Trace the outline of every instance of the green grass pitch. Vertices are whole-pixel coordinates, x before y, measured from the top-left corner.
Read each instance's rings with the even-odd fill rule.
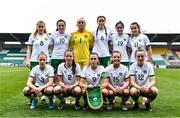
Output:
[[[34,110],[30,110],[29,106],[27,105],[28,99],[22,95],[22,89],[25,87],[27,78],[29,73],[27,68],[13,67],[0,67],[0,117],[180,117],[180,69],[157,69],[155,70],[156,74],[156,85],[160,91],[159,95],[156,100],[152,103],[153,112],[150,113],[145,111],[140,104],[140,109],[137,113],[132,110],[133,105],[129,105],[129,111],[123,113],[120,109],[120,105],[119,97],[116,104],[115,105],[113,110],[109,111],[105,110],[104,108],[102,112],[94,111],[86,111],[78,110],[80,111],[75,111],[73,105],[67,105],[62,111],[58,111],[57,109],[50,110],[49,111],[48,106],[43,106],[39,101],[37,108]],[[83,100],[81,100],[81,105],[83,104]],[[58,101],[57,101],[56,105],[60,102]]]

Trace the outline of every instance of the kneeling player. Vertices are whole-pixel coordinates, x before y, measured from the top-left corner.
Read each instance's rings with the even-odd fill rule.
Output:
[[[77,85],[79,85],[79,79],[81,72],[79,64],[77,64],[75,63],[73,54],[72,50],[69,49],[65,51],[65,62],[60,64],[58,67],[58,71],[57,72],[59,80],[60,80],[59,85],[54,88],[54,92],[57,97],[60,98],[61,102],[58,107],[59,110],[63,109],[65,102],[64,97],[72,96],[75,97],[75,110],[76,110],[80,109],[79,100],[81,96],[81,88]]]
[[[102,75],[104,71],[104,67],[100,65],[99,64],[98,55],[95,53],[91,53],[90,56],[90,64],[87,66],[86,66],[83,68],[81,76],[84,80],[82,80],[80,81],[80,85],[82,89],[83,99],[84,97],[84,105],[83,110],[87,110],[88,108],[88,104],[86,92],[87,87],[91,88],[100,86],[100,82],[102,78]]]
[[[153,67],[150,63],[146,62],[145,59],[146,54],[144,50],[140,48],[141,49],[137,49],[135,53],[136,62],[131,65],[130,68],[130,81],[132,86],[130,90],[130,94],[132,98],[135,102],[134,109],[135,110],[137,111],[139,107],[139,103],[138,100],[139,96],[142,96],[147,97],[148,100],[147,100],[145,104],[147,112],[148,111],[152,111],[152,109],[150,105],[151,102],[157,97],[158,93],[158,89],[154,86],[155,84],[155,79]]]
[[[113,105],[113,101],[115,98],[115,96],[121,96],[122,99],[121,104],[122,110],[124,111],[128,110],[125,104],[126,100],[128,100],[129,96],[129,88],[128,90],[129,83],[129,79],[128,68],[120,63],[121,57],[121,53],[120,55],[119,51],[113,51],[112,57],[112,61],[113,63],[107,67],[106,67],[105,71],[108,75],[108,79],[104,81],[103,85],[107,85],[105,86],[107,90],[102,92],[106,92],[109,103],[107,107],[107,110],[111,110]]]
[[[53,97],[53,81],[54,71],[51,65],[46,64],[47,60],[47,56],[43,53],[40,53],[38,56],[38,61],[39,65],[35,66],[31,71],[27,82],[27,88],[26,86],[23,90],[23,94],[29,98],[31,100],[32,100],[30,108],[33,109],[35,109],[37,104],[37,96],[40,97],[43,95],[44,95],[48,96],[49,100],[49,108],[52,109],[54,108],[54,104],[52,99]]]

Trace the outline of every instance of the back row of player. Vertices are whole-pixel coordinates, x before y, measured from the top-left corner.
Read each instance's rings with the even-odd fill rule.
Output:
[[[51,44],[53,48],[52,55],[52,59],[51,64],[54,68],[56,73],[57,66],[63,61],[64,57],[64,53],[68,48],[72,48],[74,52],[74,54],[75,62],[79,64],[81,68],[81,69],[86,65],[88,65],[89,61],[89,51],[91,48],[93,53],[94,52],[98,54],[99,56],[100,64],[104,66],[105,67],[107,66],[111,56],[109,50],[118,51],[121,53],[122,57],[122,62],[127,66],[130,59],[130,62],[134,62],[135,60],[134,56],[136,49],[140,47],[147,51],[148,52],[148,56],[147,60],[151,62],[151,57],[152,53],[150,45],[150,42],[147,36],[141,33],[139,24],[137,22],[133,22],[130,26],[132,32],[130,37],[126,34],[123,33],[124,27],[124,25],[122,21],[117,22],[115,26],[117,33],[113,33],[110,29],[105,26],[106,20],[107,19],[103,16],[99,16],[97,19],[98,26],[96,30],[92,33],[86,30],[86,23],[84,19],[82,18],[78,19],[77,24],[78,29],[77,31],[72,33],[72,35],[69,35],[65,33],[66,23],[65,21],[61,19],[57,21],[57,31],[49,36],[46,30],[45,22],[41,21],[37,22],[36,26],[36,30],[34,33],[30,35],[28,42],[26,65],[31,65],[31,68],[36,65],[38,64],[37,61],[37,55],[41,53],[39,52],[43,52],[47,55],[48,59],[48,63],[49,61],[49,52],[48,48]]]

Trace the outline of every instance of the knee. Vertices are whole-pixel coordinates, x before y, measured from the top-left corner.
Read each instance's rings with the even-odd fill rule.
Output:
[[[130,91],[130,95],[133,96],[138,95],[138,90],[135,88],[131,88]]]
[[[24,97],[25,96],[29,96],[30,95],[29,90],[30,92],[30,88],[29,87],[25,87],[23,90]]]
[[[125,96],[129,95],[129,90],[128,89],[124,89],[123,94],[123,95],[127,95]]]
[[[53,94],[53,87],[49,87],[45,89],[45,95],[50,96]]]
[[[73,92],[76,96],[80,96],[81,94],[81,88],[78,86],[74,88]]]
[[[156,97],[158,95],[159,91],[156,87],[151,87],[151,94],[155,95]]]
[[[114,92],[110,90],[109,89],[108,95],[109,97],[113,97],[114,96]]]
[[[102,89],[102,92],[103,96],[108,96],[108,90],[106,89]]]
[[[60,86],[56,86],[53,91],[54,91],[54,94],[60,94],[62,92],[62,88]]]

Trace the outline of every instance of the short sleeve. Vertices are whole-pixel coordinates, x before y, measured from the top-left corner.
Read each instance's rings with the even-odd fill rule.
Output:
[[[149,46],[150,45],[150,41],[148,37],[145,35],[144,36],[144,40],[145,46]]]
[[[52,66],[49,66],[49,77],[53,77],[54,75],[54,70]]]
[[[81,72],[80,65],[79,64],[75,64],[77,65],[76,69],[76,73],[78,74],[75,75],[80,76],[81,76]]]
[[[93,48],[94,42],[94,37],[92,33],[90,33],[89,36],[89,44],[90,42],[89,47],[92,48]]]
[[[152,64],[148,64],[149,66],[149,77],[150,77],[155,75],[154,70]]]
[[[73,49],[74,41],[74,32],[70,38],[69,47],[69,48]]]
[[[129,76],[129,72],[127,67],[125,67],[125,78],[126,80]]]
[[[36,75],[36,65],[35,68],[34,66],[30,72],[29,76],[31,77],[35,77]]]
[[[135,67],[133,63],[130,67],[129,75],[131,76],[135,76]]]
[[[81,73],[81,77],[84,78],[86,78],[86,73],[87,67],[84,67]]]
[[[32,33],[29,37],[28,42],[27,44],[31,46],[33,45],[33,40],[34,38]]]
[[[61,63],[58,67],[57,74],[58,75],[62,76],[63,74]]]

